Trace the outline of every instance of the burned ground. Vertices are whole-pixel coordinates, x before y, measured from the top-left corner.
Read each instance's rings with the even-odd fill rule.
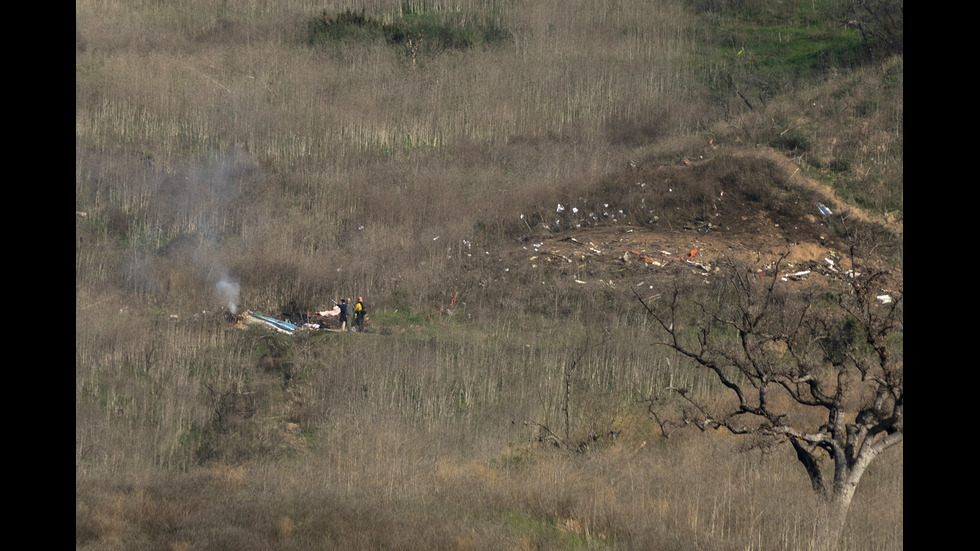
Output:
[[[831,189],[805,174],[797,162],[770,150],[761,149],[720,155],[715,158],[636,167],[605,187],[612,190],[597,199],[580,198],[579,208],[570,200],[549,218],[541,216],[502,258],[505,269],[529,269],[571,278],[580,284],[594,283],[614,286],[622,280],[670,278],[688,274],[692,277],[709,277],[731,262],[749,268],[761,275],[786,275],[788,281],[817,285],[850,269],[885,272],[884,288],[901,288],[902,223],[844,204]],[[831,214],[822,214],[817,204],[824,205]]]

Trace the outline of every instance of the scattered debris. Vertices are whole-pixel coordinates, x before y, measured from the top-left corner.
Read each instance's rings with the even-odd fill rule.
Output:
[[[694,264],[706,269],[705,267],[690,261],[699,252],[697,248],[691,250],[686,258],[674,255],[668,251],[662,250],[661,253],[664,258],[664,262],[662,262],[635,250],[631,251],[631,252],[639,257],[639,259],[649,264],[660,266],[665,265],[666,261],[673,260]],[[628,255],[624,255],[624,259],[625,261]]]
[[[292,334],[300,328],[291,323],[268,316],[266,316],[258,312],[246,312],[243,316],[244,323],[251,323],[260,324],[282,333],[288,334]]]
[[[820,213],[825,216],[833,214],[832,213],[832,211],[827,207],[821,203],[817,202],[816,205]]]
[[[641,261],[657,266],[663,265],[658,261],[654,259],[635,250],[632,251],[632,253],[638,256]],[[624,257],[625,259],[625,254]]]
[[[340,315],[340,307],[335,305],[333,309],[331,310],[317,311],[316,314],[322,317],[335,317]]]
[[[804,276],[808,275],[812,272],[809,270],[805,270],[789,274],[789,273],[781,275],[780,278],[783,281],[787,281],[791,279],[795,281],[798,280]]]

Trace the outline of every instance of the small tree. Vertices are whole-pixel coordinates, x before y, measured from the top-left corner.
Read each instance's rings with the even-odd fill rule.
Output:
[[[836,549],[857,485],[868,466],[883,450],[902,442],[904,401],[902,341],[902,291],[883,293],[880,286],[886,273],[878,271],[863,276],[852,271],[833,281],[830,290],[791,294],[777,275],[762,277],[732,265],[717,301],[685,303],[676,288],[669,303],[656,308],[637,296],[664,336],[660,343],[688,358],[722,384],[729,399],[711,401],[686,389],[672,389],[680,398],[676,416],[653,412],[666,436],[671,426],[693,425],[701,429],[723,429],[739,435],[753,435],[770,444],[790,443],[814,490],[824,501],[815,549]]]

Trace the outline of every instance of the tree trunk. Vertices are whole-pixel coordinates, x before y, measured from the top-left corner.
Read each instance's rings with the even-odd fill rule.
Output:
[[[817,526],[813,548],[814,551],[837,551],[845,523],[850,502],[850,497],[835,496],[822,504]]]
[[[833,489],[823,505],[818,524],[814,545],[815,551],[836,551],[845,525],[849,508],[860,480],[868,465],[877,454],[869,449],[859,455],[849,467],[845,458],[838,458],[835,465],[835,473]]]

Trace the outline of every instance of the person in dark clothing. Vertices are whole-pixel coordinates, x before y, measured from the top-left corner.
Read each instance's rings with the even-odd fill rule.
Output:
[[[338,307],[340,310],[339,318],[340,326],[341,331],[349,331],[348,322],[348,308],[347,299],[342,299]]]
[[[363,301],[363,297],[358,297],[358,301],[354,308],[355,322],[357,326],[357,332],[364,332],[364,317],[366,313],[366,308]]]

